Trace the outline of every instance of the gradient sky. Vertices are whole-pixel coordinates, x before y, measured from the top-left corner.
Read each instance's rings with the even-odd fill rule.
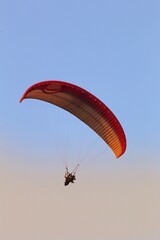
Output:
[[[49,240],[53,239],[64,240],[102,240],[106,239],[113,240],[158,240],[160,236],[160,187],[160,142],[159,138],[160,130],[159,126],[160,118],[159,104],[160,100],[160,27],[160,2],[156,0],[130,0],[85,1],[61,0],[17,1],[0,0],[0,94],[1,98],[0,105],[1,114],[0,125],[0,238],[4,240]],[[71,116],[45,103],[34,101],[25,101],[19,105],[19,99],[27,88],[34,83],[49,79],[58,79],[76,84],[90,91],[104,102],[115,114],[121,123],[125,131],[127,139],[127,152],[117,161],[108,147],[85,126]],[[63,188],[64,159],[69,159],[73,166],[78,162],[74,159],[79,155],[87,157],[84,161],[87,165],[78,172],[76,184],[67,188]],[[95,162],[90,160],[96,156]]]

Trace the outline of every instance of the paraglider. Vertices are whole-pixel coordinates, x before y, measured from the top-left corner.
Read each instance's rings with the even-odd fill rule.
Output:
[[[111,149],[117,158],[123,155],[126,149],[126,139],[124,131],[120,123],[116,117],[110,109],[101,101],[96,97],[89,92],[82,88],[73,84],[61,81],[55,80],[51,80],[49,81],[45,81],[37,83],[28,88],[19,101],[21,102],[25,99],[30,99],[28,98],[42,100],[57,106],[69,112],[75,116],[86,124],[102,138]],[[69,176],[65,179],[69,179],[72,177],[70,181],[66,181],[67,185],[75,180],[75,175]]]
[[[74,182],[76,179],[75,175],[77,170],[79,166],[79,163],[74,170],[70,173],[68,170],[68,167],[66,167],[66,171],[64,177],[65,178],[64,185],[66,186],[70,184],[68,183],[74,183]]]
[[[66,186],[70,183],[74,183],[74,182],[76,179],[75,174],[76,172],[75,171],[70,173],[68,170],[68,167],[66,167],[66,171],[64,177],[65,178],[64,185]]]
[[[70,184],[68,183],[74,183],[74,182],[76,179],[74,174],[68,173],[65,175],[65,180],[64,185],[66,186]]]

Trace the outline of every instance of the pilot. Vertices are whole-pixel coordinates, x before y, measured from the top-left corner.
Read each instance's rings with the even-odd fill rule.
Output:
[[[76,181],[75,173],[73,173],[73,174],[68,172],[68,168],[66,166],[66,171],[64,177],[65,178],[64,185],[66,186],[70,184],[68,183],[74,183],[75,179]]]

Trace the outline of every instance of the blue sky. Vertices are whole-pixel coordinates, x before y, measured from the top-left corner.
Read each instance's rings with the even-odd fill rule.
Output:
[[[71,1],[34,1],[17,1],[13,3],[9,1],[1,1],[1,30],[0,34],[1,44],[1,77],[2,115],[1,122],[2,132],[10,138],[12,136],[15,142],[15,135],[21,131],[20,127],[21,123],[20,118],[23,110],[20,109],[23,107],[18,105],[18,101],[24,91],[33,83],[47,79],[59,79],[77,84],[87,89],[97,96],[108,105],[117,116],[124,127],[127,136],[128,144],[128,152],[133,153],[137,151],[144,152],[148,151],[152,154],[157,154],[159,144],[158,141],[159,136],[158,125],[160,118],[158,110],[159,76],[159,28],[159,5],[158,1],[129,1],[99,1],[86,1],[77,2]]]
[[[137,171],[144,168],[150,169],[159,173],[160,169],[159,158],[160,153],[159,146],[159,130],[160,114],[159,108],[160,96],[160,70],[159,66],[160,58],[160,32],[159,28],[160,22],[159,10],[160,2],[155,0],[141,0],[129,1],[125,0],[103,1],[74,1],[70,0],[53,1],[49,0],[31,1],[18,1],[1,0],[0,5],[0,80],[1,86],[0,90],[1,100],[0,104],[1,114],[0,122],[1,140],[0,144],[2,168],[5,164],[23,172],[26,167],[31,168],[39,167],[38,161],[40,161],[40,168],[56,168],[62,171],[57,158],[54,164],[51,157],[54,140],[51,132],[54,132],[57,118],[53,117],[57,110],[46,104],[34,102],[25,102],[19,105],[19,100],[25,90],[34,83],[49,79],[58,79],[76,84],[90,91],[103,101],[115,114],[121,122],[127,137],[127,152],[118,163],[113,161],[114,157],[107,148],[107,154],[108,160],[107,165],[102,157],[102,163],[93,163],[92,167],[96,169],[98,164],[101,172],[105,167],[107,172],[112,171],[124,170],[132,171],[132,167]],[[77,135],[81,138],[83,126],[62,112],[62,116],[71,126],[71,138],[75,139],[75,132],[72,128],[72,123],[75,123]],[[101,144],[98,140],[97,152],[101,151]],[[62,148],[66,148],[64,141]],[[45,156],[47,161],[43,161]],[[43,118],[44,113],[47,117]]]

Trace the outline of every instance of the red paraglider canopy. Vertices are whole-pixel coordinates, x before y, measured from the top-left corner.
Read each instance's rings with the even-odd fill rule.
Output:
[[[126,139],[125,134],[121,125],[118,120],[109,108],[101,101],[96,97],[84,89],[70,83],[59,81],[46,81],[35,84],[26,90],[26,91],[20,100],[21,103],[25,98],[30,98],[42,100],[48,102],[57,106],[64,109],[74,115],[89,126],[92,129],[107,143],[114,153],[117,158],[121,156],[125,152],[126,148]]]

